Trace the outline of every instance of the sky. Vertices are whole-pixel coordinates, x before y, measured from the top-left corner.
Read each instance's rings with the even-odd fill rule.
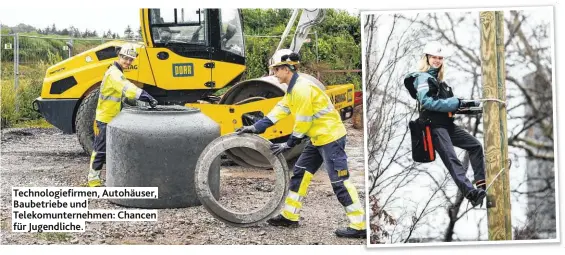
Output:
[[[23,8],[8,7],[0,9],[0,23],[12,27],[21,23],[33,26],[37,28],[43,29],[54,24],[59,29],[67,28],[73,26],[77,28],[82,32],[86,29],[91,31],[96,30],[99,35],[109,30],[115,33],[122,35],[128,24],[135,32],[140,25],[139,8],[89,8],[85,13],[85,9],[73,8],[58,8],[49,10],[49,15],[45,15],[45,9],[25,9],[26,15],[22,15]]]
[[[78,28],[82,33],[87,28],[89,31],[96,30],[99,36],[110,30],[114,33],[123,34],[128,25],[135,31],[140,25],[139,8],[126,8],[122,7],[118,8],[109,8],[106,6],[100,8],[90,7],[87,10],[79,8],[68,8],[62,7],[49,10],[49,15],[45,15],[45,8],[4,7],[0,8],[0,23],[12,27],[21,23],[33,26],[37,28],[43,29],[54,24],[58,30],[72,26]],[[359,9],[347,9],[347,11],[353,15],[358,13]],[[25,9],[25,15],[21,14]]]

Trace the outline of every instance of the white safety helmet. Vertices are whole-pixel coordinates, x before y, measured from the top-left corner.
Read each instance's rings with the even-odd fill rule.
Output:
[[[123,44],[119,52],[119,55],[123,55],[131,58],[135,60],[138,55],[138,54],[134,45],[130,43]]]
[[[423,54],[427,54],[435,56],[446,57],[447,57],[451,54],[448,53],[448,49],[443,45],[440,43],[436,41],[429,41],[425,46],[423,50]]]
[[[275,52],[275,53],[272,57],[269,62],[269,64],[271,68],[273,67],[282,65],[287,64],[299,64],[296,62],[286,61],[282,61],[282,57],[285,55],[289,55],[294,52],[293,51],[289,49],[282,49]]]

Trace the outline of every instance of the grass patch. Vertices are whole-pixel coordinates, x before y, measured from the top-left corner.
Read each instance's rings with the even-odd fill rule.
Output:
[[[41,93],[42,83],[41,70],[34,70],[27,73],[26,78],[21,78],[19,81],[19,85],[16,92],[13,78],[8,80],[5,79],[1,81],[1,124],[3,128],[11,127],[20,122],[30,120],[40,120],[42,115],[32,109],[32,103],[35,98],[39,97]],[[16,111],[16,102],[20,108]],[[38,69],[45,69],[42,67],[38,67]]]
[[[27,120],[16,123],[12,126],[15,128],[53,128],[54,126],[49,123],[43,118],[40,119],[28,120]]]
[[[43,240],[57,242],[62,242],[70,240],[72,236],[68,233],[62,232],[44,232],[40,233],[36,233],[36,237]]]
[[[1,124],[3,128],[10,127],[11,124],[17,121],[19,117],[15,111],[15,94],[14,90],[13,83],[2,81],[1,88]]]

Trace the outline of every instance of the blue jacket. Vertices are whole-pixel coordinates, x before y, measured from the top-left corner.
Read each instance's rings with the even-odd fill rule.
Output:
[[[429,90],[428,78],[438,79],[426,72],[414,72],[407,75],[410,76],[415,77],[414,82],[414,86],[417,91],[417,98],[423,108],[430,111],[445,112],[455,112],[459,106],[459,99],[456,97],[452,97],[443,99],[430,97],[427,94]]]

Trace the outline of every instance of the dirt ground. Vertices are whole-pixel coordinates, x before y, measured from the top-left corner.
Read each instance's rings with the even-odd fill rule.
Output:
[[[300,227],[288,229],[281,227],[273,227],[263,222],[260,226],[245,228],[232,227],[216,219],[201,206],[197,206],[179,209],[159,209],[157,222],[86,222],[86,231],[82,233],[21,233],[11,232],[11,187],[16,186],[54,186],[67,187],[84,185],[90,157],[83,153],[75,135],[66,135],[56,129],[3,129],[1,139],[0,196],[1,244],[169,244],[173,245],[212,244],[220,245],[247,244],[366,245],[366,239],[355,239],[339,238],[334,235],[335,228],[347,226],[348,222],[344,211],[334,195],[326,172],[321,168],[313,179],[301,213]],[[269,175],[264,171],[251,170],[241,175],[242,167],[223,167],[221,181],[221,197],[227,197],[234,194],[245,194],[245,199],[229,199],[230,206],[244,209],[253,200],[265,201],[270,184]],[[353,129],[351,119],[345,122],[348,131],[347,150],[351,178],[358,190],[361,201],[365,201],[363,143],[363,129]],[[118,209],[123,208],[104,200],[90,200],[89,209]]]

